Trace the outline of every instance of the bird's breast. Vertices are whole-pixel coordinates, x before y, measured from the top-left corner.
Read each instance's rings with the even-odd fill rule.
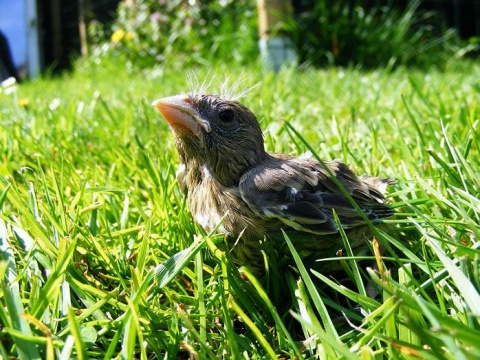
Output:
[[[258,218],[243,200],[237,186],[227,187],[218,182],[205,166],[201,166],[196,169],[187,169],[182,179],[186,186],[187,190],[187,201],[193,217],[204,230],[208,233],[212,231],[218,226],[218,231],[233,236],[237,236],[242,233],[248,234],[262,238],[265,232],[262,227]]]

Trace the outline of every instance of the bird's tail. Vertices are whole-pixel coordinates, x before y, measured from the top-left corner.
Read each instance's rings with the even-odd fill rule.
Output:
[[[380,178],[372,176],[367,175],[363,175],[360,179],[372,188],[376,190],[382,195],[384,195],[388,186],[393,184],[397,182],[396,181],[392,179],[386,178]]]

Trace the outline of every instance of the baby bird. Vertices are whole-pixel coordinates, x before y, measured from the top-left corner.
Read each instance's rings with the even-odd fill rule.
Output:
[[[209,233],[221,222],[218,230],[228,236],[232,253],[237,262],[243,264],[261,261],[260,243],[269,238],[284,239],[281,235],[282,230],[300,240],[301,248],[309,248],[309,253],[322,258],[322,251],[334,244],[341,244],[338,227],[334,219],[333,210],[337,215],[341,225],[346,231],[365,225],[365,217],[374,222],[392,215],[392,210],[385,202],[384,194],[386,187],[393,181],[369,176],[357,176],[344,164],[337,160],[320,162],[312,158],[269,153],[265,150],[263,135],[256,116],[247,108],[238,102],[213,95],[177,95],[156,100],[153,104],[161,113],[172,129],[181,165],[178,175],[179,183],[186,193],[189,208],[195,220]],[[352,205],[352,198],[358,206]]]

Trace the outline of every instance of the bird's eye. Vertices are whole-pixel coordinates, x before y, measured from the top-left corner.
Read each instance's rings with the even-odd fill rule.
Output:
[[[233,110],[231,109],[227,109],[219,112],[218,116],[221,121],[227,123],[229,123],[233,121],[235,117],[235,114]]]

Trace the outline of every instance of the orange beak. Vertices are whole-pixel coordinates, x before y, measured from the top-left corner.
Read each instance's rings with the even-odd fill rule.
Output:
[[[178,95],[174,96],[158,99],[151,104],[158,109],[173,130],[180,128],[188,129],[197,136],[201,135],[202,129],[207,132],[211,130],[209,122],[201,118],[197,110],[193,105],[189,96],[185,95]]]

